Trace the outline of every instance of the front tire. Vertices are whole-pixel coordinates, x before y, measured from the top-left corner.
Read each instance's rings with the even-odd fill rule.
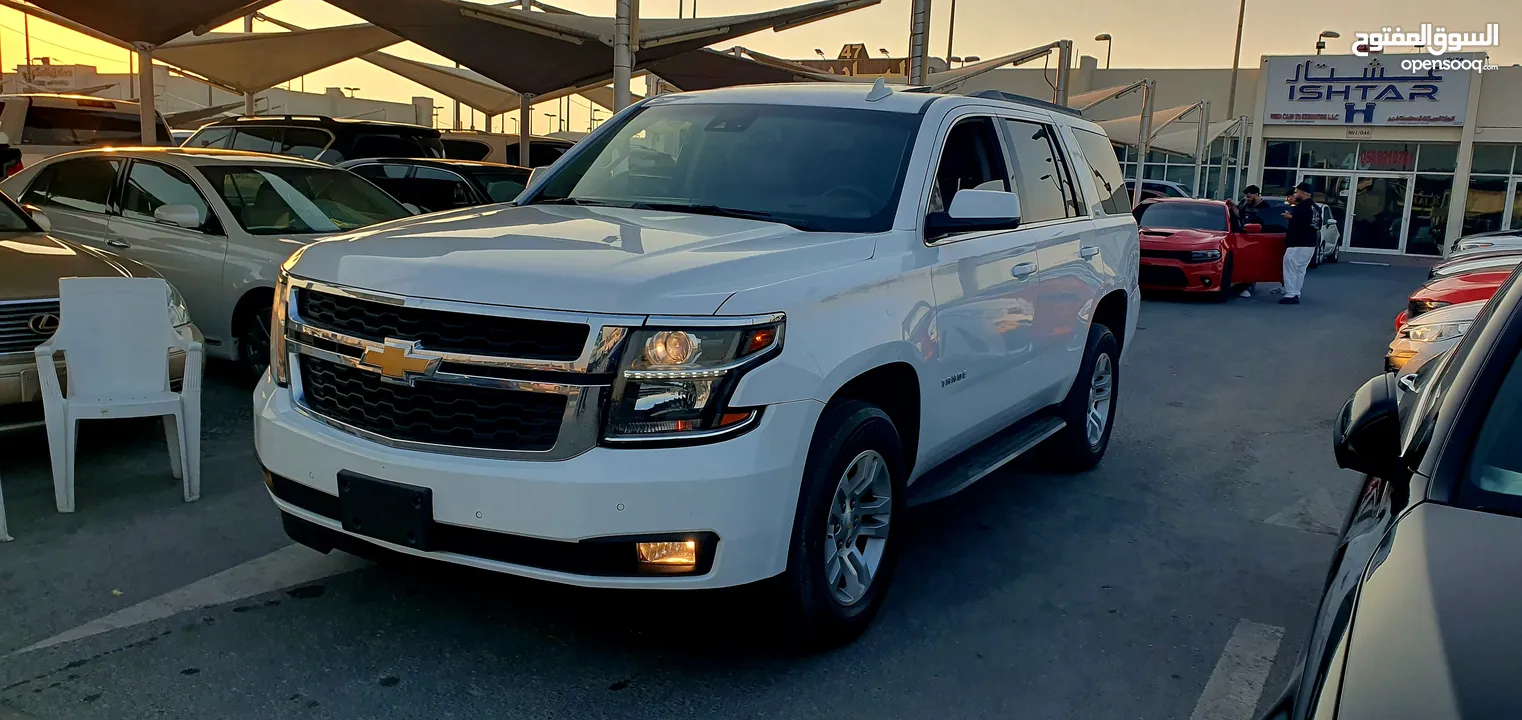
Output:
[[[1234,292],[1234,287],[1232,282],[1233,260],[1232,256],[1228,254],[1224,263],[1218,290],[1210,296],[1214,302],[1225,303],[1230,299]]]
[[[791,540],[787,570],[776,580],[794,625],[791,630],[799,646],[809,649],[827,649],[853,640],[869,626],[883,601],[894,573],[901,540],[906,474],[900,437],[890,418],[881,409],[863,402],[853,400],[830,404],[816,429],[803,477]]]
[[[1078,374],[1066,398],[1059,407],[1059,414],[1067,425],[1052,438],[1048,453],[1052,464],[1060,470],[1076,472],[1090,470],[1102,460],[1110,440],[1119,393],[1119,346],[1114,334],[1105,326],[1098,323],[1091,325],[1084,355]]]
[[[256,310],[242,314],[238,319],[235,333],[238,344],[239,360],[246,374],[257,381],[267,371],[270,360],[270,329],[273,306],[261,306]]]

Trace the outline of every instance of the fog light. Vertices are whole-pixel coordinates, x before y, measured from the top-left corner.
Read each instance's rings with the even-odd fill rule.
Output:
[[[1204,277],[1206,278],[1202,278],[1202,284],[1206,287],[1212,286],[1212,279],[1208,277]]]
[[[645,564],[667,566],[695,566],[697,562],[697,541],[686,541],[650,542],[636,543],[636,549],[640,563]]]

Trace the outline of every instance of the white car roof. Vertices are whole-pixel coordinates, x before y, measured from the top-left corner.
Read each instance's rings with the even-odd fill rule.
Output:
[[[53,156],[48,161],[95,155],[149,159],[170,160],[192,166],[237,165],[295,166],[321,168],[331,168],[331,165],[295,157],[244,151],[207,148],[190,148],[170,146],[154,147],[119,147],[91,148]]]

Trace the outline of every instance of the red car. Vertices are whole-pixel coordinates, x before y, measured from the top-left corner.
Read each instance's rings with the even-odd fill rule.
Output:
[[[1258,282],[1281,282],[1285,237],[1281,222],[1274,228],[1278,232],[1264,232],[1263,226],[1257,223],[1243,224],[1229,201],[1175,198],[1145,201],[1133,211],[1140,229],[1140,284],[1143,289],[1210,293],[1222,301],[1230,297],[1233,287]]]
[[[1485,270],[1443,277],[1430,281],[1409,296],[1407,308],[1396,317],[1396,330],[1400,329],[1406,322],[1426,312],[1449,305],[1480,300],[1488,300],[1512,273],[1513,267],[1497,270]]]

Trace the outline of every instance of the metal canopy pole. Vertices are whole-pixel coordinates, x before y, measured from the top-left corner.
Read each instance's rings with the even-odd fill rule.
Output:
[[[614,95],[614,112],[620,111],[629,105],[631,101],[630,85],[633,60],[630,45],[631,41],[630,32],[631,19],[634,11],[634,0],[617,0],[614,30],[614,62],[613,73]]]
[[[252,116],[255,114],[255,95],[251,92],[246,92],[243,94],[244,102],[244,116]],[[244,17],[244,33],[253,33],[254,16],[252,14]]]
[[[1148,79],[1142,87],[1143,99],[1138,144],[1138,155],[1136,184],[1137,194],[1133,199],[1133,207],[1138,205],[1145,178],[1145,169],[1147,157],[1150,152],[1154,101],[1155,81]]]
[[[1062,40],[1058,42],[1059,58],[1059,65],[1056,83],[1054,102],[1064,107],[1068,106],[1073,44],[1071,40]]]
[[[1242,182],[1242,176],[1244,168],[1245,154],[1245,141],[1248,130],[1248,118],[1245,114],[1238,117],[1239,130],[1241,139],[1238,146],[1236,176],[1236,188],[1234,188],[1234,193],[1240,190]]]
[[[529,162],[530,154],[532,115],[532,102],[534,95],[530,93],[520,95],[520,105],[518,159],[518,165],[525,167],[532,167]]]
[[[1203,165],[1207,154],[1209,141],[1208,132],[1210,113],[1210,104],[1208,100],[1202,100],[1197,108],[1199,128],[1196,149],[1193,182],[1191,190],[1196,198],[1205,197],[1201,186]]]
[[[912,85],[925,85],[928,78],[928,39],[930,23],[931,0],[913,0],[911,15],[911,29],[909,45],[909,72],[908,83]]]
[[[140,128],[142,144],[146,146],[156,145],[157,141],[155,108],[156,104],[153,81],[153,69],[151,51],[153,46],[146,43],[134,43],[138,61],[138,90],[140,110]]]

